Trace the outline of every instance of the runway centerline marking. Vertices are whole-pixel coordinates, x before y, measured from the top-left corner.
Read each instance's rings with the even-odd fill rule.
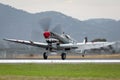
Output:
[[[2,59],[4,60],[0,60],[0,63],[120,63],[120,60],[110,60],[112,59],[108,60],[100,60],[102,59],[98,60],[99,59],[95,60],[87,60],[89,59],[85,60],[29,60],[31,59],[27,60],[18,59],[20,60],[16,59],[18,60],[13,59],[15,60],[11,59],[13,60],[8,60]]]

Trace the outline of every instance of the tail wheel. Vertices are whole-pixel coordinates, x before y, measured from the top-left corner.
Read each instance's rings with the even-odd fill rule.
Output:
[[[46,52],[43,53],[43,58],[46,59],[48,58],[48,56]]]
[[[87,51],[85,50],[84,49],[82,56],[83,57],[85,57],[85,55]]]
[[[84,55],[83,53],[82,57],[86,56]]]
[[[64,60],[66,59],[66,53],[62,53],[61,55],[61,59]]]

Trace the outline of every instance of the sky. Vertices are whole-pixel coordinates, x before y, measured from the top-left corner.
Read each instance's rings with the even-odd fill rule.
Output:
[[[47,11],[57,11],[69,16],[72,16],[70,17],[76,18],[80,20],[85,20],[93,18],[107,18],[111,19],[120,20],[120,0],[0,0],[0,3],[6,4],[14,7],[18,9],[21,9],[31,13],[35,13]]]

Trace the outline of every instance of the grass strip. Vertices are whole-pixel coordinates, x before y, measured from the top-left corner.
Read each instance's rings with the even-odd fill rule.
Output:
[[[119,79],[120,77],[120,64],[95,64],[90,63],[86,64],[0,64],[0,75],[2,76],[6,76],[6,75],[10,76],[14,75],[15,76],[31,76],[35,77],[33,76],[46,77],[57,77],[78,78],[104,78]]]

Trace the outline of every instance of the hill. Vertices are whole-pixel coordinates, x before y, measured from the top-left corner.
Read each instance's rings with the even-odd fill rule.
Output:
[[[64,32],[68,33],[69,34],[78,41],[82,41],[85,36],[86,36],[90,39],[88,40],[92,40],[96,38],[104,38],[108,40],[109,41],[119,41],[120,39],[119,35],[120,33],[120,21],[118,21],[111,19],[92,19],[81,21],[77,19],[71,17],[63,14],[59,12],[52,11],[48,11],[34,14],[26,12],[22,10],[19,10],[7,5],[1,4],[0,5],[0,39],[2,40],[4,38],[10,38],[23,39],[27,40],[42,41],[44,40],[42,35],[42,31],[41,27],[39,23],[40,23],[41,19],[48,17],[52,19],[51,26],[52,27],[53,27],[58,24],[61,24]]]

